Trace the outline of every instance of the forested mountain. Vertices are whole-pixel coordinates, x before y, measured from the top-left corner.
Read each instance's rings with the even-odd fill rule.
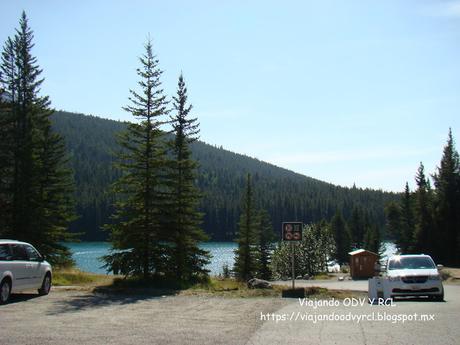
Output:
[[[204,195],[201,206],[204,217],[203,229],[214,240],[234,240],[240,213],[240,207],[245,187],[245,182],[248,172],[252,175],[255,199],[257,203],[268,211],[276,231],[283,221],[302,221],[306,223],[332,218],[337,208],[341,209],[345,219],[349,219],[354,208],[362,209],[367,213],[371,221],[383,228],[385,222],[384,207],[386,203],[400,198],[395,194],[365,189],[338,187],[258,160],[250,157],[225,150],[198,141],[192,144],[193,157],[200,163],[198,185]],[[70,154],[70,163],[74,171],[76,186],[76,210],[80,218],[72,223],[71,230],[75,232],[82,232],[82,240],[104,240],[108,235],[99,228],[109,220],[109,216],[113,211],[111,207],[112,199],[108,188],[120,173],[112,165],[114,159],[113,152],[119,149],[116,140],[116,133],[125,129],[126,123],[95,117],[59,111],[54,114],[52,118],[54,128],[64,137]]]

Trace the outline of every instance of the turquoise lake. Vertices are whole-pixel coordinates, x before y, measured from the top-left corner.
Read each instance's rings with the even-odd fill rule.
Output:
[[[107,273],[105,269],[101,267],[103,264],[100,260],[101,257],[107,254],[110,248],[110,244],[106,242],[82,242],[80,243],[67,243],[66,245],[70,248],[77,267],[84,271],[105,274]],[[233,267],[234,259],[234,251],[238,244],[231,242],[208,242],[200,244],[200,247],[210,252],[212,256],[211,261],[207,268],[209,269],[211,275],[217,275],[221,273],[223,265],[226,264],[231,268]],[[394,244],[390,242],[384,243],[385,249],[384,257],[389,256],[395,253],[396,249]]]
[[[67,243],[66,245],[70,248],[77,267],[82,270],[88,272],[107,274],[105,269],[101,267],[104,263],[99,258],[109,253],[110,245],[108,242],[82,242],[80,243]],[[211,261],[207,268],[209,269],[211,275],[217,275],[222,272],[223,265],[226,264],[231,268],[234,262],[234,250],[237,246],[237,244],[232,242],[208,242],[200,245],[201,248],[210,252],[212,256]]]

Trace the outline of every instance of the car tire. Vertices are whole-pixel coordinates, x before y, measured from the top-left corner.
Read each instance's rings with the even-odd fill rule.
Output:
[[[9,300],[11,293],[11,284],[9,280],[7,279],[5,279],[1,282],[0,287],[0,304],[5,304]]]
[[[434,296],[434,300],[437,301],[441,302],[444,301],[444,292],[443,290],[442,294]]]
[[[51,279],[51,274],[47,273],[44,278],[42,284],[41,288],[39,289],[38,290],[39,295],[43,296],[44,295],[48,295],[50,291],[52,282]]]
[[[441,302],[444,301],[444,290],[442,290],[441,294],[437,295],[433,295],[429,296],[429,299],[435,301]]]

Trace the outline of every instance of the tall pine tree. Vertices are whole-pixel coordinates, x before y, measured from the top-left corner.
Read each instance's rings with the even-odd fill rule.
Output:
[[[435,227],[434,229],[433,212],[432,193],[429,182],[425,175],[424,166],[421,162],[415,177],[417,188],[415,192],[415,225],[413,243],[413,251],[417,253],[433,254],[436,260],[437,256],[433,250],[433,246],[435,239],[434,235]]]
[[[182,74],[179,77],[177,93],[173,99],[174,113],[171,119],[174,137],[170,144],[172,153],[172,158],[168,172],[170,192],[169,196],[168,215],[165,226],[167,227],[171,243],[171,258],[169,267],[178,280],[184,282],[189,282],[200,273],[206,273],[205,265],[209,262],[209,253],[199,248],[199,242],[204,241],[208,238],[201,228],[202,214],[197,210],[201,197],[200,193],[195,184],[197,176],[196,170],[198,165],[191,156],[190,144],[197,140],[199,131],[197,119],[189,117],[193,106],[187,104],[187,89]]]
[[[400,235],[401,217],[402,217],[401,212],[401,207],[400,202],[390,201],[385,207],[386,225],[387,234],[392,240],[397,241]]]
[[[0,157],[5,158],[0,190],[1,205],[5,205],[8,213],[4,235],[33,243],[54,264],[66,264],[71,262],[69,250],[60,243],[72,238],[67,231],[68,224],[73,218],[73,178],[67,167],[66,151],[62,138],[52,131],[50,117],[52,113],[48,97],[40,95],[40,87],[44,80],[39,78],[42,72],[37,63],[37,58],[32,55],[34,34],[29,26],[26,14],[23,12],[20,21],[20,26],[13,39],[7,38],[2,55],[0,88],[4,90],[2,95],[1,116],[2,132],[7,132],[0,139]]]
[[[334,257],[340,265],[349,261],[349,256],[348,254],[351,250],[351,245],[350,234],[346,223],[340,211],[338,209],[331,221],[330,227],[335,241],[335,250]]]
[[[460,265],[460,168],[459,155],[455,148],[454,140],[450,128],[446,145],[444,148],[442,158],[436,174],[433,177],[436,190],[436,210],[435,208],[437,222],[439,243],[437,253],[445,265]]]
[[[262,279],[268,280],[272,278],[271,267],[270,269],[272,255],[275,248],[275,242],[277,239],[275,234],[273,231],[273,227],[270,218],[270,216],[266,210],[260,210],[259,213],[260,226],[258,246],[259,246],[259,262],[258,269],[259,271],[258,276]]]
[[[363,247],[363,241],[365,232],[364,215],[362,209],[354,206],[351,217],[348,223],[348,227],[350,232],[352,247],[355,249]]]
[[[401,205],[401,220],[398,240],[397,245],[399,249],[402,254],[407,254],[412,252],[413,246],[413,237],[415,226],[414,216],[413,209],[413,197],[410,191],[408,183],[406,181],[405,189]]]
[[[235,258],[234,271],[237,279],[245,281],[256,276],[259,270],[258,263],[259,261],[258,248],[260,225],[260,220],[255,205],[254,194],[251,179],[251,174],[248,173],[246,187],[246,191],[242,205],[242,213],[240,217],[239,226],[238,237],[237,239],[238,247],[235,251]]]
[[[0,237],[8,237],[12,233],[11,226],[11,216],[12,196],[11,191],[14,163],[14,157],[13,153],[14,149],[13,145],[14,141],[14,120],[12,112],[12,106],[11,101],[6,92],[2,87],[2,83],[0,82],[0,166]],[[2,58],[2,64],[0,70],[0,81],[1,81],[8,80],[4,76],[3,70],[6,66],[4,61],[5,55],[4,51]]]
[[[139,59],[141,67],[137,69],[139,92],[131,90],[130,105],[124,108],[136,118],[138,122],[129,124],[126,132],[120,135],[119,140],[122,149],[118,154],[118,166],[124,175],[114,184],[114,192],[118,194],[118,200],[115,205],[116,211],[112,218],[113,223],[105,226],[111,233],[111,239],[113,252],[105,257],[108,269],[126,274],[141,275],[144,279],[148,279],[152,273],[160,273],[165,271],[165,254],[166,246],[164,242],[167,238],[162,222],[165,212],[165,200],[167,188],[164,176],[166,171],[166,149],[163,138],[164,134],[160,128],[164,121],[163,117],[168,113],[166,97],[163,93],[160,79],[162,72],[159,67],[159,62],[153,52],[152,44],[149,39],[145,45],[145,53]]]
[[[381,238],[379,228],[374,224],[367,223],[369,224],[366,227],[365,236],[364,234],[363,248],[367,250],[371,251],[377,254],[381,255],[382,250],[381,249]]]

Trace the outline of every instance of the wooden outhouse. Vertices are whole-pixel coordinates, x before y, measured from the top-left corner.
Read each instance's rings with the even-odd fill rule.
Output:
[[[350,274],[352,279],[364,279],[373,277],[375,273],[375,266],[379,256],[375,253],[367,250],[361,249],[349,252],[350,258]]]

